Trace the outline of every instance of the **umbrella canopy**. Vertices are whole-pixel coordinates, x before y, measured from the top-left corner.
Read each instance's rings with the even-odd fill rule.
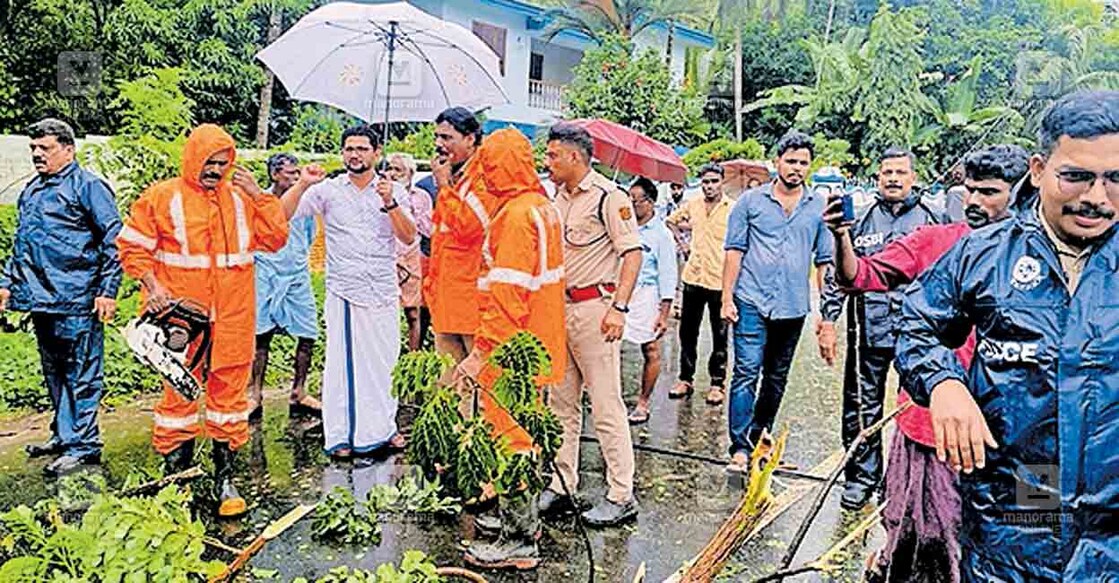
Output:
[[[336,2],[320,7],[305,16],[256,57],[272,70],[293,98],[327,104],[367,121],[430,121],[449,106],[456,105],[475,110],[509,102],[500,82],[499,58],[480,38],[464,28],[429,15],[407,3],[371,4]]]
[[[636,176],[643,176],[656,181],[682,183],[686,180],[687,167],[671,147],[620,124],[602,119],[582,119],[569,122],[587,130],[594,141],[594,157],[607,166]]]
[[[724,191],[738,193],[744,190],[752,179],[764,184],[770,181],[770,170],[765,161],[752,161],[741,159],[736,159],[720,163],[725,172],[724,185]]]

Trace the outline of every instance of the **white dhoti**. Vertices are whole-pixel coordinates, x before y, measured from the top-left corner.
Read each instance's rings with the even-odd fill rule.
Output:
[[[658,298],[658,289],[656,285],[636,286],[633,292],[629,304],[629,312],[626,316],[626,322],[623,331],[623,339],[639,345],[643,345],[657,340],[655,329],[660,307],[660,302]]]
[[[391,373],[400,350],[399,310],[395,304],[381,307],[359,306],[328,292],[325,299],[326,337],[326,357],[322,391],[323,423],[326,450],[329,454],[345,448],[355,453],[365,453],[385,446],[397,431],[396,422],[397,402],[391,395]]]

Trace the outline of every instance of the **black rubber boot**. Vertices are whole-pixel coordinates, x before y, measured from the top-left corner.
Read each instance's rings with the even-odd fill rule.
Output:
[[[505,569],[530,570],[538,567],[540,560],[535,534],[539,529],[538,509],[534,498],[525,493],[520,493],[511,498],[503,498],[499,500],[501,520],[501,533],[496,541],[476,543],[467,549],[463,559],[468,563],[485,569]]]
[[[187,470],[192,467],[193,463],[195,444],[195,440],[190,440],[182,443],[179,447],[164,455],[164,475],[169,475]]]
[[[247,511],[247,504],[237,491],[232,480],[235,453],[226,442],[213,441],[213,459],[215,471],[214,479],[217,498],[219,502],[218,516],[226,518],[241,516]]]

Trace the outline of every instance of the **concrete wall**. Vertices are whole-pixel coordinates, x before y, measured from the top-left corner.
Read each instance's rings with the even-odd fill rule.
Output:
[[[26,136],[16,135],[0,135],[0,204],[9,204],[15,202],[26,183],[34,177],[34,168],[30,160],[29,148],[30,140]],[[103,143],[109,138],[100,136],[90,136],[85,139],[78,140],[78,148],[87,143]]]

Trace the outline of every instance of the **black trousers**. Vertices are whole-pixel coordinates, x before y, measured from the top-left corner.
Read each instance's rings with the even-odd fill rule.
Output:
[[[721,290],[713,290],[684,283],[679,330],[680,348],[680,361],[679,380],[692,383],[696,368],[698,339],[705,309],[711,329],[713,344],[708,363],[708,369],[712,386],[725,387],[728,343],[727,328],[722,321],[720,313],[722,300]]]
[[[848,350],[842,402],[842,440],[845,448],[849,448],[861,430],[879,421],[882,417],[887,376],[895,355],[894,348],[873,348],[859,345],[857,359],[858,379],[854,374],[856,364],[854,351]],[[845,477],[848,482],[853,481],[871,488],[877,487],[881,481],[883,473],[883,443],[880,431],[863,442],[845,467]]]

